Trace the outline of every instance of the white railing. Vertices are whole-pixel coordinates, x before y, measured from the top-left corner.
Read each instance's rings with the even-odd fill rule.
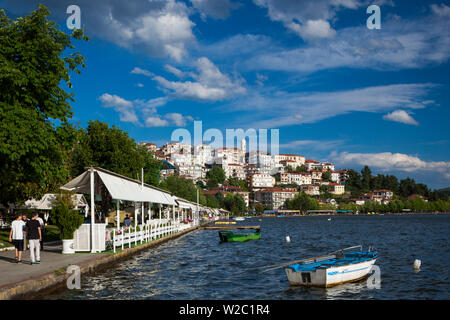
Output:
[[[186,224],[175,221],[174,223],[166,219],[164,220],[151,221],[144,225],[126,227],[116,228],[112,230],[111,240],[114,254],[116,251],[116,247],[120,247],[122,250],[126,248],[131,248],[132,244],[136,245],[151,241],[177,233],[192,226],[190,223]]]

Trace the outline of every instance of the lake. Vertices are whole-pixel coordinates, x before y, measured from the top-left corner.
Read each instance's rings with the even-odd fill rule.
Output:
[[[60,290],[39,299],[272,299],[276,300],[299,299],[450,299],[450,252],[449,239],[450,215],[363,215],[358,216],[332,216],[330,222],[328,216],[320,216],[273,218],[251,218],[237,224],[261,226],[261,239],[240,243],[219,243],[218,231],[208,230],[197,230],[179,238],[150,249],[95,275],[82,276],[81,290]],[[260,273],[264,266],[325,254],[342,248],[363,244],[365,250],[370,245],[375,247],[379,255],[376,265],[381,268],[381,289],[372,289],[367,286],[366,280],[325,289],[321,288],[290,287],[283,268],[265,273]],[[416,258],[423,262],[420,272],[413,271],[413,263]],[[290,235],[291,243],[286,242],[286,235]]]

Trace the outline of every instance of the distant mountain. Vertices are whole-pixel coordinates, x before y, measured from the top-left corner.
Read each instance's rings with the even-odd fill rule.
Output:
[[[446,188],[444,188],[437,191],[439,191],[446,194],[450,196],[450,187]]]

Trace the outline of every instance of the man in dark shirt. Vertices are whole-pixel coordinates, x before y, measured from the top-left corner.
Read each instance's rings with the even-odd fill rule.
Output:
[[[128,215],[129,214],[127,214],[124,220],[124,223],[126,227],[129,227],[131,224],[131,220]]]
[[[42,240],[41,231],[41,227],[40,223],[38,219],[38,213],[36,212],[32,214],[32,219],[28,221],[26,226],[27,232],[27,237],[29,241],[30,251],[31,264],[40,264],[40,241]]]

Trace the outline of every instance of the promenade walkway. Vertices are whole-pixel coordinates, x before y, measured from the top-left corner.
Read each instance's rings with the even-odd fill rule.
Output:
[[[38,278],[46,274],[53,273],[57,270],[66,269],[68,265],[79,264],[87,261],[105,256],[104,254],[79,253],[70,255],[62,254],[62,244],[46,244],[44,247],[44,251],[41,251],[41,264],[31,265],[30,254],[29,250],[23,252],[22,259],[22,263],[18,264],[15,261],[15,254],[14,250],[0,252],[0,291],[6,287],[13,286],[22,281]]]
[[[23,253],[21,264],[15,263],[15,255],[14,251],[6,251],[0,252],[0,300],[9,299],[21,299],[33,297],[54,287],[64,285],[66,280],[71,275],[66,273],[66,270],[69,265],[76,265],[80,267],[81,276],[109,267],[118,262],[128,258],[141,251],[179,237],[192,231],[197,229],[197,227],[191,227],[155,240],[135,246],[121,250],[114,254],[112,252],[106,253],[88,253],[62,254],[62,245],[54,244],[52,245],[48,244],[44,245],[45,251],[41,252],[41,263],[36,265],[30,265],[30,255],[28,250]]]

